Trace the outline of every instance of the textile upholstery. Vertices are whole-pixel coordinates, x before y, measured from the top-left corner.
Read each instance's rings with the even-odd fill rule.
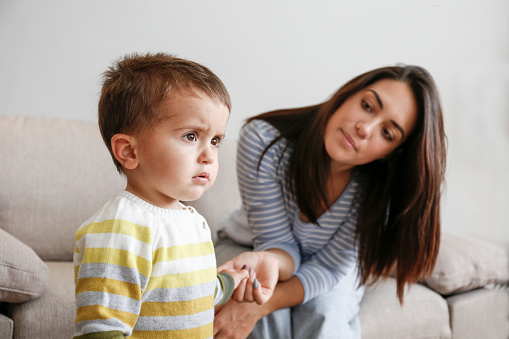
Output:
[[[77,227],[92,214],[117,190],[122,187],[122,177],[117,173],[109,154],[103,143],[96,123],[92,122],[36,117],[9,117],[3,116],[0,125],[0,154],[8,155],[10,161],[3,161],[0,179],[0,205],[2,209],[0,215],[0,227],[30,247],[44,260],[72,260],[74,247],[74,234]]]
[[[438,259],[436,266],[430,278],[426,279],[425,283],[434,290],[444,295],[471,290],[491,284],[509,280],[509,263],[507,254],[504,248],[482,240],[468,237],[462,235],[443,233]]]
[[[47,265],[38,257],[32,249],[21,242],[8,233],[0,229],[0,302],[18,303],[25,302],[41,296],[47,287],[48,275],[49,274]]]

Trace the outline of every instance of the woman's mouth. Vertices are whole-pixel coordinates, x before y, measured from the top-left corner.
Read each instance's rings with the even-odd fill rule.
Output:
[[[346,132],[342,130],[341,129],[343,142],[346,144],[347,148],[348,147],[356,151],[357,151],[357,148],[354,139]]]

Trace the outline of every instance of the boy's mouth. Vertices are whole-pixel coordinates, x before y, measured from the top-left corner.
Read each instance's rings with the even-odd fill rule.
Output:
[[[193,177],[193,179],[201,183],[207,183],[209,181],[210,175],[210,174],[206,172],[203,172],[199,174],[198,175]]]
[[[206,172],[203,172],[199,174],[198,177],[202,177],[208,179],[209,179],[210,175],[210,174]]]

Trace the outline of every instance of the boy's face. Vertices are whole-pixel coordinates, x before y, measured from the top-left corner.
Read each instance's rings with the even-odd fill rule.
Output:
[[[166,208],[180,208],[178,200],[191,201],[200,198],[203,193],[213,185],[218,172],[218,147],[224,136],[229,114],[228,108],[222,104],[215,101],[200,92],[198,97],[185,94],[174,95],[167,99],[161,108],[165,119],[156,125],[134,136],[136,156],[138,160],[138,166],[128,177],[127,189],[141,198],[156,206]]]

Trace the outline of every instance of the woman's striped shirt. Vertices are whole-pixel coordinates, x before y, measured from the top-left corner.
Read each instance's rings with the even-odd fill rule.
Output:
[[[341,196],[318,220],[320,226],[301,220],[298,206],[285,182],[285,175],[293,147],[283,138],[270,147],[263,157],[258,170],[259,159],[266,147],[279,135],[279,131],[267,122],[260,120],[253,120],[242,129],[239,141],[237,156],[237,173],[243,208],[234,216],[223,223],[225,232],[233,239],[244,244],[250,241],[246,234],[252,234],[252,243],[255,250],[282,249],[291,255],[295,263],[295,274],[303,284],[305,295],[303,303],[328,291],[335,286],[346,273],[356,268],[357,258],[357,250],[355,236],[357,210],[355,199],[358,187],[356,180],[352,179]]]
[[[99,211],[80,227],[75,236],[74,264],[75,268],[77,315],[75,323],[75,338],[84,338],[91,333],[96,333],[95,338],[109,338],[130,336],[134,338],[211,338],[213,334],[214,305],[223,293],[215,293],[222,284],[218,281],[215,256],[209,228],[204,218],[191,207],[180,210],[159,208],[148,203],[125,190],[115,195]]]

